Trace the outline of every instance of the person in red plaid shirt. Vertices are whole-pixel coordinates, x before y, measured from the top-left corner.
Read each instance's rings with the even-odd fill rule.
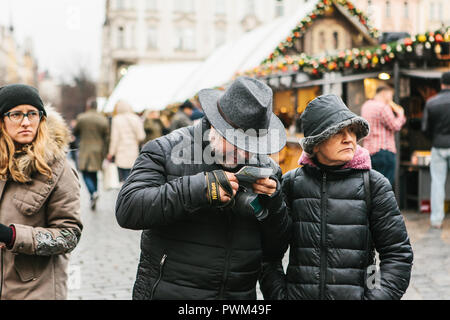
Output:
[[[363,143],[364,148],[368,149],[370,154],[373,168],[384,175],[390,182],[393,187],[394,184],[396,159],[395,155],[397,151],[395,141],[395,132],[399,131],[406,122],[406,118],[404,114],[404,109],[393,102],[394,91],[392,87],[386,86],[381,86],[377,88],[374,98],[365,102],[362,107],[361,116],[369,122],[371,130],[370,134],[366,137]]]

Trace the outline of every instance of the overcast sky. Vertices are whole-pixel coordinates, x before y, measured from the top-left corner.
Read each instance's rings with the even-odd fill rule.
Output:
[[[49,70],[53,76],[58,79],[62,77],[67,78],[76,73],[81,66],[86,68],[96,81],[99,73],[101,50],[101,32],[104,19],[104,0],[0,0],[0,24],[9,25],[11,21],[15,29],[16,37],[20,44],[24,44],[26,37],[31,37],[34,53],[38,60],[40,71]]]

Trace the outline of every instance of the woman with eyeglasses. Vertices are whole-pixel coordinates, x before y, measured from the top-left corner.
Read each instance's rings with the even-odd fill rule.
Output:
[[[80,219],[80,185],[76,171],[66,158],[67,147],[70,139],[69,129],[61,116],[53,110],[44,106],[37,90],[30,86],[19,84],[12,84],[0,88],[0,299],[13,300],[32,299],[67,299],[67,271],[69,254],[77,245],[81,235],[82,225]]]

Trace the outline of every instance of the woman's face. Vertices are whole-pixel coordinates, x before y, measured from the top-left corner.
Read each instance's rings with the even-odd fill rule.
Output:
[[[5,125],[5,129],[7,133],[16,143],[21,144],[27,144],[31,143],[35,139],[39,125],[40,121],[39,111],[36,107],[29,105],[19,105],[9,110],[9,116],[4,116],[3,119]],[[27,113],[28,115],[26,118],[22,113]]]
[[[342,165],[353,159],[355,153],[356,147],[356,134],[354,128],[350,126],[343,129],[339,132],[327,140],[318,145],[314,147],[314,153],[320,163],[324,165],[333,166]]]

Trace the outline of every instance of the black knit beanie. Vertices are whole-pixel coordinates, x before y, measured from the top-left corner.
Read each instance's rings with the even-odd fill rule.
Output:
[[[13,108],[20,105],[31,105],[42,111],[45,116],[47,115],[42,101],[36,88],[27,85],[21,84],[13,84],[0,87],[0,115],[3,115]]]

